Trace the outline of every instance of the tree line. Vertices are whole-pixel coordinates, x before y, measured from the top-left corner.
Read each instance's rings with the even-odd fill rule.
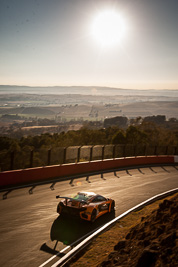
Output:
[[[19,151],[22,149],[34,149],[58,147],[78,146],[91,145],[119,144],[132,144],[137,145],[141,144],[148,145],[169,145],[178,146],[178,130],[172,130],[161,127],[155,123],[149,122],[143,122],[138,125],[131,125],[126,128],[128,129],[122,129],[117,126],[108,127],[108,128],[95,129],[91,129],[86,126],[77,131],[71,130],[72,131],[51,134],[47,133],[35,136],[22,137],[19,139],[12,138],[4,136],[0,136],[0,151],[6,150],[11,151]]]
[[[68,147],[72,149],[67,149],[67,154],[68,162],[75,162],[78,152],[73,148],[83,146],[110,145],[110,158],[113,155],[112,146],[120,144],[120,150],[116,151],[116,157],[129,156],[134,156],[135,154],[142,155],[146,154],[151,155],[156,154],[157,147],[162,147],[161,154],[168,153],[174,154],[177,153],[178,143],[178,130],[172,130],[164,128],[159,125],[149,121],[142,121],[141,123],[136,120],[135,125],[131,125],[124,129],[117,126],[112,126],[105,128],[95,129],[85,126],[76,131],[72,130],[71,131],[51,134],[47,133],[34,136],[21,137],[20,139],[12,138],[5,136],[0,136],[0,170],[2,171],[12,169],[18,169],[41,166],[60,164],[64,163],[64,156],[65,148]],[[95,149],[95,158],[96,160],[96,155],[101,148],[97,152]],[[149,146],[149,150],[145,148]],[[100,159],[101,155],[97,158]],[[168,149],[169,146],[172,149]],[[85,157],[83,153],[83,158]]]

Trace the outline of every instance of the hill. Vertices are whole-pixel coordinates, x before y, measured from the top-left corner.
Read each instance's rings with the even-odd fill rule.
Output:
[[[161,90],[152,89],[146,90],[127,89],[119,88],[108,87],[90,86],[57,86],[39,87],[31,86],[33,87],[28,86],[6,85],[0,85],[0,94],[4,94],[8,93],[12,94],[16,93],[25,94],[37,94],[41,95],[48,94],[54,94],[58,95],[65,94],[75,94],[88,95],[109,96],[121,95],[126,96],[153,96],[170,97],[175,98],[173,97],[178,97],[178,89],[176,90],[171,90],[167,89]]]

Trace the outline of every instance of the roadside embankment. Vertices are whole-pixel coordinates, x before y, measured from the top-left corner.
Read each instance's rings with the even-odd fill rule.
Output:
[[[178,259],[178,240],[177,236],[178,222],[178,216],[177,212],[178,208],[178,194],[173,195],[175,196],[168,197],[163,200],[159,200],[137,212],[133,212],[119,221],[110,229],[96,238],[85,251],[80,254],[70,266],[74,267],[87,266],[109,267],[112,266],[131,266],[136,267],[167,266],[171,267],[176,266]]]

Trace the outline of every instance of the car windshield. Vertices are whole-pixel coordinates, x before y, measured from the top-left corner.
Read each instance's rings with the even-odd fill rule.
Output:
[[[87,194],[78,193],[73,199],[86,201],[90,199],[92,196]]]

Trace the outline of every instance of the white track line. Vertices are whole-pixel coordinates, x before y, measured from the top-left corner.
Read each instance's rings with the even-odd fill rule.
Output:
[[[62,250],[60,251],[55,255],[50,258],[45,262],[38,267],[42,267],[49,263],[51,261],[60,254],[65,252],[67,249],[71,248],[71,246],[68,246],[66,247]]]
[[[56,257],[62,253],[63,253],[67,250],[71,248],[77,243],[84,239],[88,236],[90,236],[93,232],[97,231],[100,227],[97,228],[83,236],[77,240],[75,241],[70,245],[66,247],[62,250],[60,251],[56,254],[50,258],[45,262],[38,267],[43,267],[51,261]]]

